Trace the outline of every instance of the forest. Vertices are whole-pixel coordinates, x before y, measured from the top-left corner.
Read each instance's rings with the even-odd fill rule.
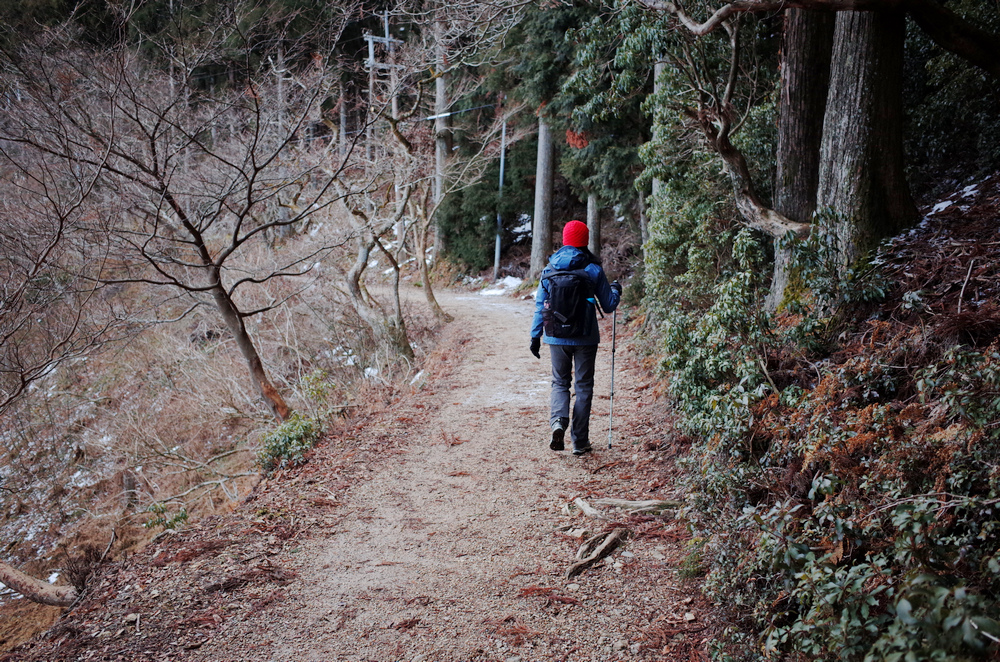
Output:
[[[481,289],[507,278],[529,297],[566,221],[586,220],[591,250],[623,285],[631,342],[670,414],[653,447],[676,458],[673,491],[682,498],[683,554],[676,572],[696,583],[717,619],[703,654],[712,660],[976,661],[1000,656],[1000,90],[999,0],[693,0],[453,0],[274,0],[0,1],[0,420],[0,611],[21,624],[0,631],[3,652],[44,631],[86,595],[98,568],[208,518],[234,513],[258,484],[306,464],[314,445],[371,409],[391,409],[399,393],[428,379],[439,339],[456,323],[440,293]]]

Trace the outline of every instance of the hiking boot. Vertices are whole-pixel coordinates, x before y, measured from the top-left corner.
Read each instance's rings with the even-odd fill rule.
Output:
[[[566,424],[565,424],[562,419],[555,421],[552,425],[552,434],[550,444],[550,449],[554,451],[563,451],[565,447],[564,442]]]
[[[587,454],[592,451],[592,445],[587,441],[584,445],[576,446],[574,447],[573,454],[575,456],[582,456]]]

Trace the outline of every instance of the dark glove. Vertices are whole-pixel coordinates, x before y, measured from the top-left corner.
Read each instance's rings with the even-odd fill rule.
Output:
[[[530,350],[536,359],[540,359],[540,351],[541,339],[538,337],[534,337],[531,339]]]
[[[610,285],[611,289],[617,294],[620,296],[622,291],[622,287],[620,283],[617,281],[613,281]]]

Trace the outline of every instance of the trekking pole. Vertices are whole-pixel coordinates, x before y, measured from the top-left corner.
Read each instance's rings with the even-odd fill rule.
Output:
[[[613,412],[614,384],[615,355],[616,347],[616,335],[617,309],[612,314],[612,351],[611,374],[610,402],[609,407],[609,422],[608,445],[608,449],[612,449],[612,434]]]

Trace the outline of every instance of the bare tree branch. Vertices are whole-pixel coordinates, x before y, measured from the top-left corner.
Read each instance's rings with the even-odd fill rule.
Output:
[[[715,30],[737,15],[744,13],[764,13],[779,12],[789,8],[796,8],[823,11],[864,11],[901,10],[908,13],[936,44],[995,76],[1000,78],[1000,37],[980,28],[933,0],[746,0],[725,4],[715,11],[709,18],[702,22],[692,18],[677,4],[668,0],[634,0],[639,4],[651,9],[671,13],[687,30],[696,35],[705,35]]]

